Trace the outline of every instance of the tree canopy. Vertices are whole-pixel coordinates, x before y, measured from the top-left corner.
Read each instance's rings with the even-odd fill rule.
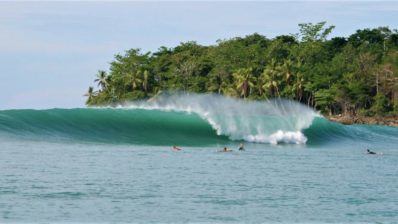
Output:
[[[271,39],[257,33],[243,37],[220,40],[214,45],[204,46],[193,41],[182,43],[173,48],[160,47],[157,52],[143,52],[139,49],[133,48],[121,54],[117,54],[108,71],[99,71],[96,77],[97,89],[90,87],[86,95],[88,105],[102,105],[140,99],[150,98],[165,90],[202,93],[209,92],[247,99],[258,100],[279,97],[297,100],[327,114],[370,115],[398,114],[398,31],[383,27],[359,30],[347,37],[339,37],[327,38],[335,26],[326,26],[326,22],[299,24],[299,34],[294,34],[277,36]]]

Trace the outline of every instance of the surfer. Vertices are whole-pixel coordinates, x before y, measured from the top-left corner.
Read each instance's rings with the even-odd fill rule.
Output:
[[[178,146],[173,146],[172,150],[177,151],[179,151],[183,149],[176,147]]]
[[[240,143],[238,150],[240,151],[244,151],[245,149],[243,143]]]
[[[224,147],[224,149],[217,152],[232,152],[232,150],[226,147]]]
[[[224,147],[224,149],[218,152],[232,152],[232,150],[231,150],[226,147]]]
[[[378,152],[370,151],[368,148],[367,150],[367,154],[374,155],[383,155],[383,152]]]
[[[367,154],[369,154],[376,155],[377,153],[369,150],[368,148],[367,150]]]

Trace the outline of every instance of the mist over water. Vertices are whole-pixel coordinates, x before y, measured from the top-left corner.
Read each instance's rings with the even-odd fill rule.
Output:
[[[244,140],[249,142],[266,143],[276,144],[281,142],[288,143],[302,144],[306,143],[307,139],[302,132],[303,129],[309,128],[315,117],[320,116],[313,109],[294,101],[281,99],[277,99],[265,101],[249,101],[216,95],[206,94],[164,94],[150,101],[130,103],[125,105],[125,107],[133,109],[158,110],[194,113],[198,115],[209,123],[216,131],[218,135],[223,135],[227,136],[232,140]]]

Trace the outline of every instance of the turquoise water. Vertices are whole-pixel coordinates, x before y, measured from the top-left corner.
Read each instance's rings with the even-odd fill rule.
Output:
[[[239,222],[256,223],[263,222],[284,223],[288,222],[373,223],[398,223],[398,128],[365,125],[343,126],[315,116],[308,127],[301,130],[292,130],[292,118],[285,114],[286,120],[267,114],[263,115],[265,120],[272,116],[274,122],[269,130],[280,125],[280,129],[287,128],[275,145],[271,138],[254,139],[245,143],[246,151],[236,151],[240,141],[237,136],[243,139],[250,134],[257,134],[258,128],[254,128],[250,133],[242,132],[232,138],[226,127],[219,127],[222,133],[218,136],[215,123],[211,124],[201,115],[195,112],[170,111],[131,108],[127,109],[81,109],[17,110],[0,111],[0,222],[176,222]],[[299,132],[307,139],[303,144],[301,135],[291,137],[286,131]],[[364,154],[367,147],[382,154],[374,156]],[[216,152],[226,145],[235,151],[229,153]],[[184,150],[176,152],[171,150],[171,144],[178,144]],[[262,117],[256,114],[257,124]]]

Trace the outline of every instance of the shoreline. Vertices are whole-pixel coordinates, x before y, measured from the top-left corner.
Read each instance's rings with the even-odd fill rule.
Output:
[[[389,126],[398,127],[398,116],[390,116],[386,117],[380,116],[371,117],[367,116],[347,116],[337,115],[333,115],[331,116],[325,116],[328,120],[346,125],[358,124],[375,125],[382,125]]]

